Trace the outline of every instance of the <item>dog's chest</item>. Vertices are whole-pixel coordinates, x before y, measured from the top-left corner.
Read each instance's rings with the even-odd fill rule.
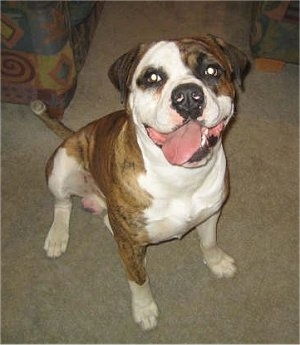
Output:
[[[153,243],[168,240],[174,238],[181,238],[185,233],[205,220],[220,209],[225,199],[224,176],[223,171],[217,170],[210,173],[210,176],[204,176],[202,181],[200,177],[194,178],[190,177],[180,182],[181,177],[175,174],[168,176],[168,182],[164,178],[149,174],[141,179],[141,185],[153,196],[151,206],[144,211],[144,215],[146,220],[146,228],[149,239]]]
[[[205,220],[219,209],[221,205],[221,202],[207,203],[203,200],[199,200],[199,203],[193,202],[188,198],[179,198],[168,201],[156,200],[155,199],[152,205],[145,213],[147,220],[147,225],[146,227],[149,238],[152,243],[156,243],[174,238],[181,238],[185,233]]]

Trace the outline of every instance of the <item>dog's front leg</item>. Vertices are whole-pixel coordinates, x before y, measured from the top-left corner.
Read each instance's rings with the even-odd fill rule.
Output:
[[[232,277],[236,271],[236,267],[234,263],[234,259],[225,253],[222,249],[218,247],[217,242],[217,222],[221,212],[218,212],[212,216],[204,222],[197,226],[197,230],[200,240],[200,246],[203,253],[205,263],[217,277]]]
[[[134,242],[127,239],[121,239],[116,236],[120,255],[125,266],[132,297],[132,311],[135,322],[139,324],[143,330],[148,330],[152,329],[157,325],[158,309],[153,297],[145,267],[145,261],[146,247],[141,246]]]

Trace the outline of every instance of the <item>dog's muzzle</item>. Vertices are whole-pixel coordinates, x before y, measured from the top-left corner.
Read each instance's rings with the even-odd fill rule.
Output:
[[[177,112],[179,114],[185,119],[191,119],[193,120],[201,116],[204,106],[205,101],[205,97],[202,89],[199,85],[192,83],[184,83],[186,84],[181,84],[176,87],[172,92],[171,97],[171,102],[172,106]]]
[[[174,88],[171,94],[171,106],[183,119],[182,124],[169,133],[162,133],[149,126],[145,125],[146,132],[150,138],[157,146],[161,148],[165,157],[170,164],[182,166],[195,166],[209,154],[211,150],[217,143],[225,126],[225,118],[213,127],[206,127],[203,122],[198,119],[202,115],[206,100],[202,87],[194,83],[183,83]]]

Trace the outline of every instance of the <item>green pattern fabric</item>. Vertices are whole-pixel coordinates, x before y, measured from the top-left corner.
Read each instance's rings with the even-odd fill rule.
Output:
[[[299,63],[299,1],[261,1],[253,3],[250,40],[250,44],[252,53],[255,58],[261,57],[284,61],[290,63]]]
[[[103,3],[98,1],[1,1],[1,75],[2,81],[1,86],[2,96],[1,101],[6,102],[28,104],[31,100],[38,99],[42,100],[48,107],[53,116],[61,117],[75,92],[78,74],[84,64],[96,25],[99,19]]]

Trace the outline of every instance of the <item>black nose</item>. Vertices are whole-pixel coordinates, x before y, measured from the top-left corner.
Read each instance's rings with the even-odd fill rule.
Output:
[[[172,106],[182,117],[195,119],[201,115],[205,99],[204,94],[202,89],[199,85],[192,83],[185,83],[187,84],[182,84],[178,86],[172,91],[171,98]]]

